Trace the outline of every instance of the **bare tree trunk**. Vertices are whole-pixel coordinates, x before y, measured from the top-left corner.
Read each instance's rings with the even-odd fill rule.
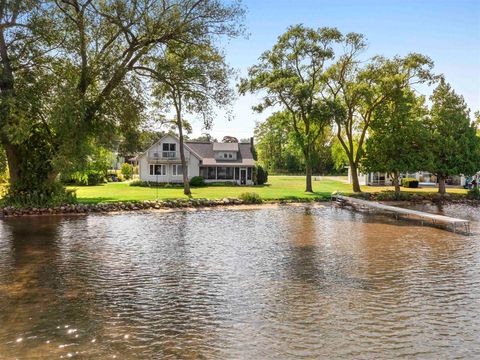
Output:
[[[445,180],[446,180],[444,175],[439,175],[438,178],[438,193],[442,194],[443,196],[446,192],[446,185]]]
[[[182,165],[182,170],[184,189],[184,194],[191,197],[191,192],[189,183],[188,174],[188,170],[186,161],[185,156],[184,147],[183,126],[181,116],[181,108],[179,104],[177,104],[176,109],[176,114],[177,118],[176,121],[179,134],[180,157]]]
[[[349,161],[350,169],[351,172],[352,186],[354,192],[357,193],[361,192],[361,190],[358,177],[358,166],[353,161]]]

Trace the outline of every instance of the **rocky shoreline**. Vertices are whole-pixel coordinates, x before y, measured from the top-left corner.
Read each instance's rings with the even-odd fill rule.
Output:
[[[67,204],[55,207],[31,208],[27,208],[5,207],[0,209],[0,218],[5,217],[33,216],[38,215],[61,215],[82,214],[137,211],[142,210],[160,210],[183,209],[191,209],[248,205],[289,204],[314,203],[327,202],[327,199],[307,199],[264,201],[262,204],[247,202],[237,198],[226,198],[220,199],[182,199],[150,201],[127,201],[123,202]],[[457,196],[449,197],[430,197],[420,196],[407,199],[398,200],[388,199],[378,199],[368,196],[365,192],[361,197],[367,200],[384,202],[385,203],[411,203],[412,205],[421,203],[446,204],[463,204],[473,206],[480,206],[480,201]]]
[[[226,206],[248,205],[253,204],[237,198],[224,198],[215,200],[209,199],[182,199],[158,201],[132,201],[104,203],[80,204],[68,204],[54,207],[32,208],[27,208],[5,207],[0,210],[0,217],[10,217],[40,215],[59,215],[78,214],[101,213],[147,210],[203,208]],[[285,203],[285,201],[278,201],[275,203]]]

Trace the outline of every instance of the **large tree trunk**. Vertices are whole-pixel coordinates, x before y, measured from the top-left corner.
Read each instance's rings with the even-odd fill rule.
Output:
[[[442,194],[443,196],[446,192],[446,185],[445,180],[446,182],[446,177],[442,175],[439,175],[438,178],[438,193]]]
[[[357,193],[361,192],[361,190],[358,177],[358,165],[352,161],[349,161],[351,175],[352,185],[353,191]]]
[[[397,199],[399,198],[401,190],[400,187],[399,177],[399,173],[398,172],[393,174],[393,183],[395,190],[395,195]]]
[[[180,157],[182,165],[182,170],[184,189],[184,194],[188,196],[191,196],[191,192],[189,183],[188,174],[188,170],[186,161],[185,156],[184,147],[183,126],[181,116],[181,109],[178,105],[177,108],[177,124],[179,135]]]
[[[3,142],[3,145],[5,149],[7,158],[9,174],[9,179],[10,185],[13,189],[16,183],[18,182],[21,176],[21,166],[19,152],[16,146],[8,143]]]
[[[309,160],[306,163],[306,192],[313,192],[312,181],[312,167]]]

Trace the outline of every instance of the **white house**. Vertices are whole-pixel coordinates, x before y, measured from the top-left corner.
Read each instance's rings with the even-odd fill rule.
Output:
[[[392,182],[387,173],[373,172],[367,174],[359,173],[358,176],[360,185],[368,185],[375,186],[392,185]],[[435,175],[427,172],[420,171],[413,173],[401,174],[401,177],[405,178],[407,177],[412,178],[416,178],[421,186],[436,186],[437,180]],[[456,176],[451,176],[447,178],[447,185],[462,186],[465,184],[466,180],[465,176],[461,175]],[[352,181],[351,174],[351,170],[349,167],[348,172],[348,181],[351,185]]]
[[[250,143],[229,143],[195,142],[188,141],[184,143],[185,156],[188,168],[187,170],[189,179],[195,176],[202,176],[206,182],[235,182],[241,185],[253,185],[253,170],[255,163],[252,151],[253,143],[253,138]],[[178,183],[183,181],[178,138],[172,135],[166,135],[144,152],[138,156],[139,176],[142,181],[169,183]]]

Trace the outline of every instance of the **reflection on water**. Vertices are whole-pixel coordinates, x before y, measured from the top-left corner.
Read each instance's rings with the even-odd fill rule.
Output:
[[[480,235],[464,236],[442,230],[346,210],[326,207],[287,207],[242,211],[216,210],[167,214],[158,212],[77,217],[41,217],[6,219],[0,222],[0,359],[54,358],[187,359],[390,358],[401,356],[408,358],[474,358],[480,356],[480,246]],[[473,220],[473,232],[480,233],[478,209],[462,206],[450,206],[442,209],[426,209]]]

